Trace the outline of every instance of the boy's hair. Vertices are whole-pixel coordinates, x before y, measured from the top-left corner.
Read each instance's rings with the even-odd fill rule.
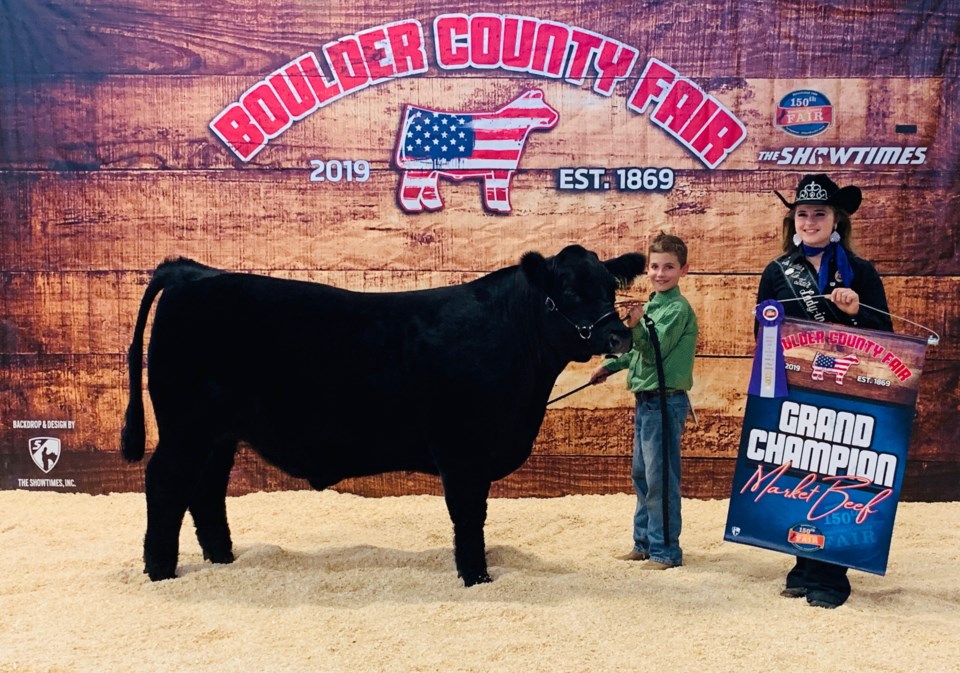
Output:
[[[654,238],[649,247],[648,253],[671,253],[675,254],[681,266],[687,265],[687,247],[683,240],[678,237],[666,233],[661,230],[659,234]]]

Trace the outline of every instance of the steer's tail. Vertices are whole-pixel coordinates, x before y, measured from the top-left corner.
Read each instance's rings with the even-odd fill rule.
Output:
[[[157,267],[144,293],[139,309],[132,342],[128,352],[128,362],[130,382],[130,395],[121,436],[121,454],[129,461],[138,461],[143,458],[145,451],[145,423],[142,387],[143,351],[143,339],[148,315],[153,302],[160,292],[170,287],[220,274],[219,270],[195,262],[184,257],[165,261]]]

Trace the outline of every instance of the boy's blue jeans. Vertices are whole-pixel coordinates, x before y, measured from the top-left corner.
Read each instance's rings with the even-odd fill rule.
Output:
[[[687,393],[680,393],[666,397],[670,428],[666,449],[668,457],[668,481],[667,508],[669,539],[664,538],[665,526],[663,511],[663,432],[660,397],[656,396],[644,401],[637,396],[632,473],[637,502],[634,518],[634,546],[637,551],[649,553],[651,560],[672,565],[682,565],[682,551],[679,544],[681,528],[681,501],[680,486],[681,474],[680,443],[690,405]]]

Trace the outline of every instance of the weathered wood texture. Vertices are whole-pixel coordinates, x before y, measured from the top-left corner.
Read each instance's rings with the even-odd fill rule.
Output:
[[[13,74],[87,74],[141,73],[152,74],[239,74],[259,76],[288,61],[290,57],[369,27],[411,18],[420,20],[426,32],[437,14],[491,12],[535,17],[570,24],[617,39],[701,78],[734,78],[777,75],[784,77],[930,76],[957,75],[957,26],[960,10],[955,3],[932,0],[905,2],[885,0],[829,5],[799,1],[772,3],[761,0],[721,0],[694,4],[680,1],[566,2],[555,0],[509,0],[504,2],[423,0],[387,4],[376,0],[334,0],[321,6],[304,0],[276,0],[268,5],[254,2],[190,3],[179,0],[137,0],[109,6],[95,0],[63,0],[40,3],[29,0],[6,0],[5,40],[0,41],[0,63]],[[49,38],[69,31],[69,40]]]
[[[789,191],[797,175],[777,170],[679,172],[675,189],[664,194],[605,191],[589,193],[556,192],[553,171],[520,173],[513,181],[513,215],[493,215],[482,211],[478,181],[440,184],[447,204],[441,211],[413,216],[402,212],[395,202],[398,174],[379,170],[367,183],[310,183],[304,171],[244,171],[0,172],[0,218],[0,270],[79,271],[150,270],[167,255],[185,255],[221,268],[244,270],[486,271],[516,263],[523,251],[537,249],[549,255],[567,243],[579,242],[605,256],[644,249],[650,237],[662,228],[679,234],[689,243],[691,270],[710,274],[757,273],[779,252],[780,226],[785,211],[772,190]],[[862,169],[855,182],[864,190],[866,201],[854,218],[857,249],[886,275],[960,275],[960,242],[956,236],[960,212],[956,172],[903,175],[885,170],[868,172]]]
[[[126,375],[123,356],[23,356],[0,356],[0,367],[19,383],[17,390],[0,389],[0,411],[5,419],[71,419],[77,425],[66,434],[62,464],[58,465],[57,476],[76,478],[79,488],[99,492],[101,480],[115,490],[132,490],[142,481],[142,465],[128,466],[118,457],[121,411],[126,401]],[[628,460],[632,449],[632,399],[623,386],[622,374],[605,384],[563,399],[548,411],[533,452],[539,468],[530,467],[507,480],[497,492],[514,496],[555,495],[576,492],[601,492],[603,476],[611,476],[611,488],[629,478]],[[716,465],[709,470],[730,471],[738,449],[750,358],[706,357],[698,359],[695,370],[696,385],[690,393],[697,417],[688,424],[683,443],[685,493],[697,497],[725,497],[717,483],[699,480],[705,465]],[[960,361],[930,361],[921,386],[908,463],[911,471],[931,470],[941,476],[927,484],[919,483],[911,498],[931,500],[952,474],[957,484],[960,444],[956,443],[957,415],[960,405]],[[5,429],[0,487],[16,487],[16,476],[42,476],[30,464],[26,442],[39,431]],[[301,483],[282,476],[248,451],[233,472],[237,493]],[[422,475],[398,474],[369,479],[347,480],[336,488],[368,495],[396,495],[407,484],[415,484],[418,493],[433,481]],[[556,396],[585,382],[590,365],[579,365],[564,373],[555,387]],[[148,413],[148,447],[156,444],[156,427]],[[539,480],[550,465],[561,471],[539,484]],[[113,454],[110,460],[97,458],[98,453]],[[621,466],[626,472],[614,477],[612,472]]]
[[[536,453],[516,472],[492,485],[491,497],[555,497],[574,494],[599,494],[632,492],[629,456],[553,455]],[[81,491],[96,494],[143,490],[143,471],[140,465],[129,465],[115,452],[94,451],[68,453],[58,467],[59,478],[68,475],[75,482],[66,486],[33,484],[28,487],[35,490]],[[911,459],[907,464],[900,500],[913,501],[954,501],[960,499],[960,484],[955,467],[948,462]],[[438,477],[409,472],[403,472],[346,480],[335,486],[334,490],[373,497],[421,494],[442,495],[442,489]],[[705,499],[729,497],[734,467],[733,460],[684,456],[682,496]],[[262,461],[249,450],[241,450],[238,454],[228,493],[238,495],[265,490],[306,490],[310,488],[305,481],[291,477]],[[0,489],[19,488],[14,475],[36,473],[25,454],[0,454]]]
[[[496,109],[527,88],[538,87],[562,120],[554,130],[532,134],[521,169],[526,171],[567,165],[632,166],[641,157],[646,165],[701,169],[700,162],[649,119],[626,107],[637,77],[625,79],[610,98],[562,81],[517,80],[496,69],[482,79],[459,77],[401,79],[378,84],[315,111],[269,142],[268,149],[255,156],[248,166],[309,172],[311,158],[366,159],[378,170],[388,167],[405,103],[464,112]],[[24,169],[231,169],[240,163],[207,128],[213,116],[252,85],[249,77],[115,75],[93,80],[79,77],[20,77],[0,83],[0,106],[8,133],[23,139],[2,149],[0,165]],[[848,146],[902,145],[927,147],[927,166],[953,161],[960,143],[947,125],[957,123],[955,81],[941,78],[817,79],[817,88],[834,103],[835,133]],[[780,96],[808,85],[805,79],[780,78],[742,79],[704,90],[730,104],[737,103],[737,115],[745,124],[770,125]],[[775,148],[769,134],[749,134],[740,149],[723,162],[722,168],[755,168],[759,151]],[[915,124],[916,133],[895,134],[896,124]],[[111,100],[109,108],[90,110],[89,100]],[[894,166],[897,177],[924,166]],[[784,134],[779,146],[804,144]]]
[[[684,435],[684,493],[696,497],[727,497],[738,444],[752,349],[751,315],[759,272],[777,254],[783,209],[771,191],[789,192],[801,173],[824,171],[863,188],[866,200],[854,219],[857,249],[882,272],[892,311],[940,332],[941,344],[928,350],[903,493],[905,500],[960,499],[960,248],[960,117],[960,4],[882,0],[830,6],[808,2],[606,3],[552,0],[447,3],[436,0],[400,3],[287,0],[196,4],[178,0],[135,0],[112,6],[93,0],[7,0],[0,8],[0,488],[17,488],[17,478],[42,477],[27,455],[26,440],[37,432],[13,427],[16,420],[71,419],[56,476],[74,478],[78,490],[95,493],[142,489],[143,466],[123,464],[117,452],[127,382],[124,356],[149,271],[166,256],[185,255],[222,268],[318,281],[363,291],[419,289],[463,282],[516,261],[527,249],[552,254],[568,243],[581,243],[605,257],[642,249],[660,228],[681,235],[689,244],[692,273],[682,284],[700,318],[701,334],[692,396],[699,420]],[[532,133],[512,185],[510,216],[483,211],[479,181],[439,182],[445,206],[437,212],[409,216],[396,203],[399,174],[390,164],[405,103],[466,112],[494,109],[533,86],[540,88],[561,119],[551,131]],[[213,117],[273,70],[346,35],[405,18],[421,21],[431,67],[422,75],[379,83],[308,115],[276,138],[247,165],[237,159],[207,127]],[[434,64],[432,21],[438,14],[492,12],[566,23],[618,40],[638,50],[638,65],[608,98],[594,93],[590,76],[581,85],[499,69],[442,70]],[[629,491],[632,401],[618,377],[551,406],[529,463],[493,488],[497,496],[538,496]],[[730,109],[747,127],[747,139],[715,170],[710,170],[650,119],[625,104],[649,58],[658,58]],[[676,170],[676,185],[667,192],[558,192],[556,169],[569,166],[616,167],[661,166]],[[780,165],[760,155],[786,147],[926,147],[924,162],[917,165]],[[790,136],[772,125],[776,106],[786,92],[815,88],[832,101],[833,123],[813,139]],[[239,453],[230,492],[305,487],[244,450]],[[435,478],[401,473],[344,482],[337,488],[370,495],[440,492]],[[367,160],[372,166],[368,182],[310,182],[311,159]],[[595,363],[569,366],[555,386],[557,396],[585,382]],[[156,441],[156,429],[148,412],[148,447]],[[621,298],[642,300],[642,283]],[[923,334],[907,323],[894,321],[898,331]]]
[[[129,346],[139,305],[149,274],[144,272],[98,271],[0,271],[0,302],[5,308],[0,328],[0,352],[14,354],[123,354]],[[681,286],[701,322],[698,354],[702,357],[749,356],[753,353],[752,317],[759,277],[755,274],[718,275],[697,273],[685,277]],[[960,296],[960,276],[888,276],[884,282],[892,312],[924,325],[941,327],[942,344],[929,350],[928,359],[960,360],[960,340],[953,330],[960,321],[960,302],[944,302],[942,298]],[[472,272],[422,271],[328,271],[272,270],[270,275],[330,284],[359,291],[372,292],[412,290],[458,284],[479,276]],[[647,300],[643,280],[617,297],[624,302]],[[923,336],[927,333],[909,324],[897,321],[895,327],[900,332]]]

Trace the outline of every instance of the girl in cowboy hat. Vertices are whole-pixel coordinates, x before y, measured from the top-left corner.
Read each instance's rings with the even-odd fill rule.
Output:
[[[826,174],[804,175],[797,186],[795,202],[790,203],[778,192],[774,192],[789,210],[783,221],[783,255],[769,263],[764,270],[759,285],[757,304],[769,299],[782,300],[785,314],[796,318],[893,332],[883,284],[875,268],[870,262],[855,255],[851,247],[851,216],[859,208],[862,198],[860,188],[853,186],[839,188]],[[797,556],[796,564],[786,577],[786,586],[781,595],[789,597],[806,597],[809,605],[834,609],[845,602],[851,591],[846,567]]]

